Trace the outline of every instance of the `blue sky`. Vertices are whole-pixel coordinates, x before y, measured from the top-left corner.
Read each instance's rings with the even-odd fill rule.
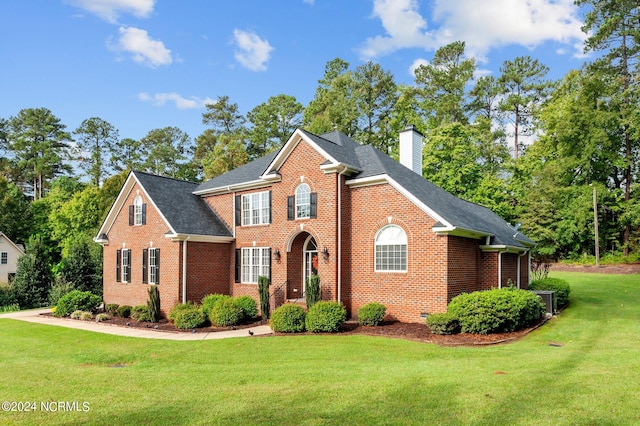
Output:
[[[72,132],[85,118],[100,117],[117,127],[120,137],[142,138],[152,129],[175,125],[194,138],[206,130],[201,120],[206,104],[225,94],[245,113],[278,93],[292,95],[305,106],[313,97],[327,61],[340,56],[354,68],[370,59],[393,73],[397,83],[413,83],[412,68],[431,59],[435,49],[458,39],[466,42],[468,55],[477,58],[479,73],[498,75],[502,62],[523,55],[530,55],[550,67],[550,78],[560,78],[570,69],[579,69],[586,59],[582,52],[581,11],[573,5],[573,0],[281,0],[236,0],[230,1],[188,0],[0,0],[0,117],[9,118],[24,108],[48,107]]]

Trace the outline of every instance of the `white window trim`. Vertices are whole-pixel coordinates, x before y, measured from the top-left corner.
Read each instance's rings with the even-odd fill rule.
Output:
[[[374,272],[395,273],[406,273],[408,269],[408,248],[406,231],[398,225],[391,224],[383,227],[377,232],[374,241]],[[396,253],[396,251],[400,252],[400,258],[404,257],[404,264],[403,266],[401,260],[399,265],[405,267],[402,269],[392,268],[388,268],[389,264],[394,266],[398,262],[394,259],[387,259],[387,263],[387,268],[385,269],[378,265],[378,253],[379,247],[392,248],[393,251],[388,252],[387,255]],[[399,230],[403,233],[396,238],[396,241],[379,241],[385,231],[393,228]]]
[[[269,262],[270,248],[266,247],[250,247],[241,249],[241,283],[246,284],[258,284],[258,276],[270,276],[270,267]]]
[[[150,248],[148,251],[148,283],[150,284],[157,285],[159,281],[158,278],[158,264],[157,260],[158,250],[154,248]]]
[[[295,219],[306,219],[310,218],[311,214],[311,190],[308,184],[302,183],[296,188],[295,193]],[[300,200],[301,196],[305,196],[306,199]],[[306,213],[306,215],[301,215],[300,212]]]
[[[259,192],[241,195],[241,226],[252,226],[268,224],[270,223],[271,213],[269,203],[269,191],[265,191]]]
[[[131,283],[131,249],[123,249],[121,253],[121,279],[122,283]],[[126,257],[126,262],[125,260]]]
[[[137,226],[141,226],[143,221],[143,202],[142,197],[138,195],[138,196],[135,197],[134,202],[134,225]]]

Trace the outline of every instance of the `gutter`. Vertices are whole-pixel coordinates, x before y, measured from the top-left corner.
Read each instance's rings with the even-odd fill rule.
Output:
[[[182,291],[183,295],[182,299],[183,299],[182,303],[186,303],[187,301],[186,290],[187,292],[187,243],[190,237],[187,237],[183,242],[183,272],[182,270],[183,276],[183,287]]]

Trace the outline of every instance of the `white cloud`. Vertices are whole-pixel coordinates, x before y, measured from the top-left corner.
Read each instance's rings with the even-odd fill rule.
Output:
[[[465,41],[467,54],[481,61],[485,60],[486,54],[493,48],[510,45],[520,45],[531,48],[548,41],[554,41],[572,46],[577,50],[576,55],[580,55],[582,43],[586,36],[582,33],[578,7],[573,4],[573,0],[532,0],[524,1],[502,0],[486,0],[480,3],[476,0],[435,0],[429,29],[427,21],[420,15],[417,0],[374,0],[373,17],[380,19],[387,35],[367,39],[359,52],[364,60],[385,55],[404,48],[420,48],[431,50],[457,40]]]
[[[422,58],[418,58],[413,62],[409,68],[409,73],[410,75],[415,77],[415,73],[418,67],[422,65],[429,65],[428,61]]]
[[[131,14],[137,17],[142,18],[148,17],[151,12],[153,11],[155,0],[68,0],[69,3],[98,16],[105,21],[116,24],[120,14],[125,13]]]
[[[138,94],[138,100],[145,102],[151,102],[157,106],[162,106],[167,102],[173,102],[178,109],[193,109],[202,108],[207,104],[213,104],[217,101],[207,97],[203,99],[194,96],[189,98],[185,98],[175,92],[167,93],[158,93],[151,95],[145,92],[143,92]]]
[[[134,61],[148,66],[155,67],[162,65],[168,65],[172,63],[171,51],[165,47],[161,41],[151,39],[148,34],[147,31],[133,27],[119,27],[120,36],[116,44],[113,46],[109,40],[108,45],[112,50],[130,52]]]
[[[263,40],[254,33],[235,29],[234,32],[234,41],[238,48],[234,55],[235,59],[245,68],[255,71],[264,71],[267,69],[265,64],[270,58],[271,53],[274,49],[267,40]]]

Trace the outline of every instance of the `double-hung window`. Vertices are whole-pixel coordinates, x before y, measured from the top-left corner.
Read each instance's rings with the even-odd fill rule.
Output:
[[[375,238],[375,272],[407,272],[407,236],[404,230],[400,227],[396,225],[389,225],[382,228],[377,234]]]
[[[241,219],[241,225],[245,226],[250,225],[258,225],[271,223],[271,195],[270,191],[263,191],[265,192],[260,192],[242,195],[239,199],[240,203]]]
[[[142,264],[142,275],[144,284],[159,284],[160,253],[160,248],[151,248],[149,249],[143,249]]]
[[[3,252],[1,253],[0,254],[0,264],[6,265],[7,263],[8,265],[8,252]]]
[[[257,284],[259,276],[270,276],[270,248],[263,248],[265,247],[253,248],[241,248],[241,282],[246,283]]]
[[[116,250],[116,282],[120,282],[129,283],[131,280],[131,250],[129,249]]]

